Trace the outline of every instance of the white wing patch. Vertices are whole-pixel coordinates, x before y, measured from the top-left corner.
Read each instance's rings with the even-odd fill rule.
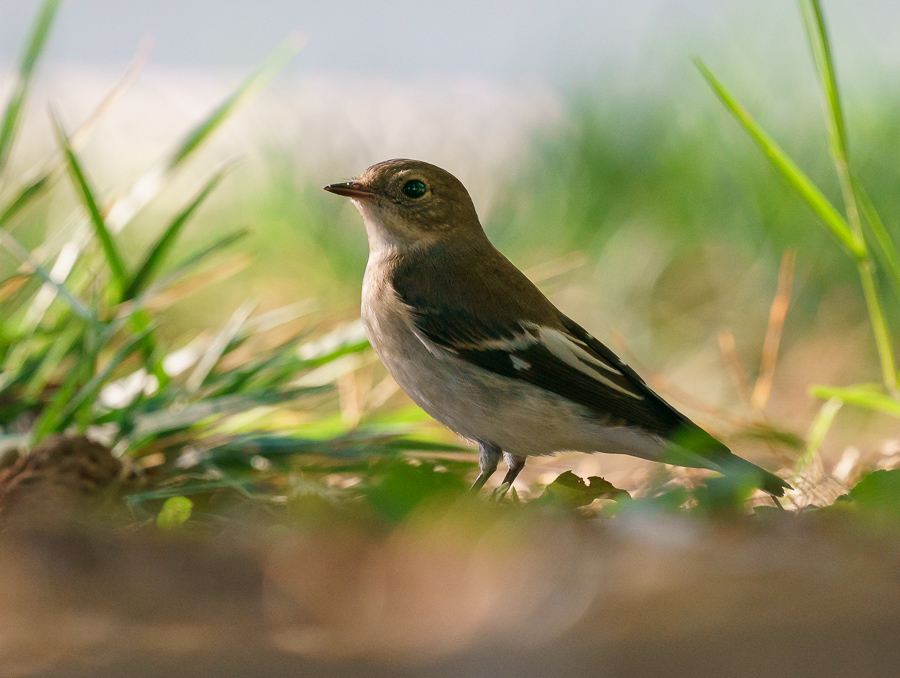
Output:
[[[526,370],[531,368],[531,364],[524,360],[514,355],[510,356],[513,367],[517,370]]]
[[[603,370],[616,375],[623,376],[621,372],[598,358],[588,351],[585,345],[568,335],[558,330],[542,327],[537,330],[539,341],[555,356],[566,364],[599,381],[610,388],[638,400],[643,400],[642,396],[625,388],[603,376],[599,370]]]
[[[535,337],[527,333],[523,333],[510,338],[485,339],[474,342],[463,342],[455,343],[456,348],[465,350],[469,349],[481,351],[499,350],[507,352],[512,352],[530,347],[538,341]]]
[[[423,344],[427,351],[437,358],[444,360],[447,358],[447,354],[456,354],[457,351],[437,345],[425,336],[411,323],[411,330],[415,337]]]
[[[600,359],[588,349],[587,345],[564,332],[530,323],[521,323],[522,332],[510,338],[497,338],[454,344],[453,348],[438,346],[422,334],[411,321],[411,330],[423,345],[435,356],[443,359],[448,353],[455,354],[460,350],[491,351],[502,351],[508,354],[514,369],[521,372],[532,368],[530,362],[514,354],[540,343],[559,360],[611,389],[637,400],[643,400],[643,395],[634,392],[607,378],[602,372],[618,376],[625,376],[615,367]]]

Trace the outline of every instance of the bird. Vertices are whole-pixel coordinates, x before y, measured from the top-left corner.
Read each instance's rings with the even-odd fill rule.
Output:
[[[638,374],[607,347],[561,311],[489,241],[465,185],[449,172],[424,161],[392,159],[371,166],[353,180],[326,185],[324,190],[350,199],[363,218],[370,250],[362,285],[361,319],[370,344],[401,389],[429,415],[459,435],[478,444],[479,473],[471,489],[479,492],[503,458],[508,470],[496,492],[505,495],[530,457],[566,451],[617,453],[687,467],[703,468],[744,478],[775,498],[791,487],[779,477],[743,459],[656,394]]]

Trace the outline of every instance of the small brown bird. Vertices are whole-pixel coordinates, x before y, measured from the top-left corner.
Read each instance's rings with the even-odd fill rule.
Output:
[[[496,469],[502,454],[509,468],[499,492],[506,492],[530,456],[566,451],[621,453],[657,461],[746,476],[772,496],[782,496],[787,483],[736,455],[656,395],[637,374],[604,345],[562,313],[531,282],[488,241],[466,188],[449,172],[425,162],[397,159],[375,164],[353,181],[328,185],[324,190],[350,198],[365,220],[370,252],[363,285],[362,318],[369,341],[398,384],[422,409],[455,432],[478,443],[480,472],[473,487],[479,489]]]

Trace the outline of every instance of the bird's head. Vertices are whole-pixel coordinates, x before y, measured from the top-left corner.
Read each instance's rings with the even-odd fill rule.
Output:
[[[393,159],[371,166],[359,177],[351,181],[326,186],[325,190],[351,199],[361,214],[366,225],[371,251],[386,247],[403,248],[430,244],[449,238],[473,237],[483,238],[484,234],[471,199],[463,184],[449,172],[425,162],[403,159]]]

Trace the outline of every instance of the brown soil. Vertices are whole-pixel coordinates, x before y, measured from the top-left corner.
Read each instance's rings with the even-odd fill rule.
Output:
[[[254,535],[203,540],[80,530],[7,533],[0,545],[0,675],[85,676],[457,676],[766,676],[897,676],[900,665],[900,585],[898,540],[792,518],[759,525],[709,525],[675,518],[631,519],[599,524],[571,518],[522,521],[506,517],[477,521],[450,515],[409,520],[389,534],[377,536],[345,527],[304,534]]]

